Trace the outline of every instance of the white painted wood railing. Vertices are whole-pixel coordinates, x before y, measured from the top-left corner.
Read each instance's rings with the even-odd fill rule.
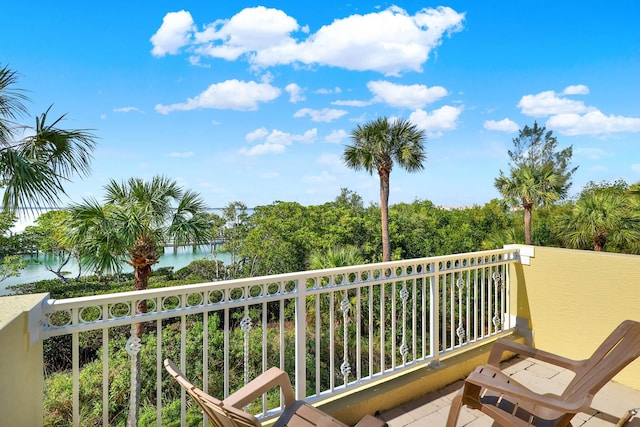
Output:
[[[313,401],[343,392],[420,363],[437,363],[442,355],[510,329],[508,265],[518,261],[518,248],[506,249],[303,272],[279,275],[61,300],[50,300],[44,310],[41,333],[43,339],[64,335],[71,335],[73,390],[73,425],[81,425],[80,378],[80,343],[84,334],[101,332],[102,386],[102,424],[109,425],[110,374],[109,359],[115,341],[131,333],[134,324],[144,322],[147,328],[141,340],[155,339],[155,355],[145,355],[142,363],[156,364],[142,370],[155,372],[157,425],[161,426],[164,370],[161,365],[165,357],[177,357],[176,362],[197,385],[210,392],[214,387],[225,396],[274,364],[286,370],[293,379],[296,397]],[[165,327],[179,341],[179,350],[169,346]],[[140,347],[129,335],[128,352],[139,351]],[[141,302],[146,303],[147,313],[137,314],[135,308]],[[273,411],[264,398],[261,410],[264,415]],[[182,392],[182,425],[185,425],[185,396]]]

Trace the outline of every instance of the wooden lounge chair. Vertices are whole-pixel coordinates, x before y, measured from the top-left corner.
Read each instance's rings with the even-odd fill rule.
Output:
[[[207,394],[187,380],[183,374],[169,359],[165,359],[164,364],[165,368],[189,394],[200,407],[214,427],[262,427],[261,422],[254,416],[241,409],[261,396],[269,390],[276,387],[280,387],[284,400],[284,411],[273,426],[278,427],[310,427],[314,426],[331,427],[348,427],[348,426],[303,401],[295,400],[291,383],[287,373],[275,367],[271,368],[225,399],[221,401]],[[360,427],[386,427],[385,422],[368,414],[355,426]]]
[[[610,380],[627,365],[640,356],[640,323],[628,320],[620,324],[597,349],[590,358],[582,361],[575,361],[517,343],[500,339],[493,345],[487,365],[480,366],[467,377],[461,390],[453,399],[447,422],[447,427],[455,427],[462,404],[482,411],[503,426],[567,426],[576,413],[587,411],[595,394]],[[561,395],[535,393],[501,372],[499,365],[504,351],[512,352],[556,365],[573,371],[575,375]]]

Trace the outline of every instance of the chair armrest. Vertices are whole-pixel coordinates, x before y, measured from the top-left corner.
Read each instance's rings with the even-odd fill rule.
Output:
[[[535,393],[516,382],[505,382],[491,375],[484,375],[474,370],[467,378],[466,382],[515,398],[520,402],[533,403],[540,406],[561,412],[576,413],[588,410],[593,398],[593,394],[587,394],[579,400],[563,400],[548,394],[542,395]]]
[[[488,364],[497,367],[499,367],[503,353],[506,351],[516,353],[523,356],[530,357],[568,369],[575,371],[578,368],[584,364],[584,361],[577,361],[560,356],[522,344],[502,338],[495,341],[492,347],[489,357]]]
[[[223,404],[235,407],[241,409],[273,388],[280,387],[284,396],[284,406],[288,405],[295,400],[291,383],[287,373],[276,367],[272,367],[257,377],[228,397],[223,400]]]

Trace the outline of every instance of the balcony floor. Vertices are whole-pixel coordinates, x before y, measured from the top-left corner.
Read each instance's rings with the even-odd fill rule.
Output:
[[[434,427],[445,426],[452,398],[462,385],[461,380],[438,391],[426,395],[408,403],[381,413],[380,417],[387,421],[390,427],[400,427],[405,426],[416,427],[425,426]],[[591,405],[592,410],[587,413],[580,413],[572,421],[573,427],[587,427],[614,426],[627,411],[640,407],[640,391],[627,387],[615,382],[610,382],[597,393]],[[573,372],[536,360],[516,357],[503,364],[503,370],[511,375],[518,381],[533,390],[560,393],[572,378]],[[491,418],[478,411],[463,406],[457,426],[480,427],[498,426]],[[625,427],[640,427],[640,413],[629,420]]]

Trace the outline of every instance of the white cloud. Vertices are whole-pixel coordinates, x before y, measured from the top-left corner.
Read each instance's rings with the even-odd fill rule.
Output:
[[[421,71],[431,52],[440,45],[445,36],[461,30],[465,15],[448,7],[424,8],[412,16],[398,6],[363,15],[356,14],[336,20],[321,27],[315,34],[308,34],[308,27],[300,27],[296,20],[280,10],[260,6],[244,9],[229,19],[216,21],[206,26],[202,32],[194,33],[190,20],[179,21],[178,17],[166,15],[162,26],[152,38],[154,55],[175,54],[189,41],[188,49],[196,54],[229,60],[235,60],[243,56],[254,67],[267,67],[283,64],[300,63],[308,65],[323,65],[363,71],[368,70],[376,71],[389,75],[396,75],[408,71]],[[305,36],[298,39],[293,38],[293,34]]]
[[[570,95],[584,95],[589,94],[589,88],[585,85],[571,85],[569,86],[568,86],[564,89],[563,94]]]
[[[585,135],[604,136],[621,132],[640,132],[640,118],[615,115],[606,115],[596,108],[585,105],[583,101],[576,101],[565,97],[559,96],[554,91],[545,91],[535,95],[524,95],[518,104],[523,114],[535,117],[549,116],[546,123],[547,127],[564,135]],[[573,85],[565,88],[562,95],[585,95],[589,93],[588,87],[584,85]]]
[[[186,158],[193,157],[195,153],[191,151],[186,151],[188,152],[173,152],[169,153],[170,158],[171,157],[178,158]]]
[[[583,115],[575,114],[559,114],[551,117],[546,121],[546,126],[564,135],[598,135],[602,136],[620,132],[640,132],[640,118],[635,118],[612,115],[608,116],[597,110],[591,111]]]
[[[251,142],[264,139],[269,133],[267,129],[263,127],[250,132],[245,137],[245,141]]]
[[[484,122],[484,128],[488,130],[507,132],[515,132],[519,130],[518,124],[511,120],[507,118],[498,121],[492,120],[488,120]]]
[[[265,128],[260,128],[251,132],[244,137],[248,142],[263,141],[265,142],[255,145],[249,148],[243,146],[239,151],[240,154],[251,156],[261,155],[271,153],[281,153],[285,151],[286,147],[294,142],[309,143],[313,143],[317,137],[317,129],[315,128],[306,131],[302,134],[291,134],[275,129],[270,132]]]
[[[320,94],[338,94],[342,92],[342,90],[338,87],[334,87],[336,88],[330,89],[322,88],[315,91],[315,93]]]
[[[555,92],[551,91],[546,91],[533,95],[524,95],[516,106],[521,109],[522,114],[533,117],[541,117],[559,114],[575,114],[588,112],[590,109],[581,101],[577,101],[557,96]]]
[[[303,90],[300,86],[295,83],[291,83],[286,86],[285,89],[286,92],[289,93],[290,97],[289,101],[292,103],[296,103],[300,101],[304,101],[306,99],[302,94]]]
[[[332,105],[343,106],[361,107],[365,107],[370,105],[373,103],[370,101],[348,100],[339,100],[331,102]]]
[[[162,57],[168,54],[177,54],[180,49],[189,43],[191,35],[194,30],[194,23],[192,17],[189,12],[183,10],[178,12],[173,12],[167,13],[163,19],[163,23],[156,33],[152,36],[150,40],[153,46],[152,55],[158,57]]]
[[[431,136],[438,136],[439,132],[445,130],[454,130],[456,127],[456,122],[462,111],[462,107],[443,106],[441,108],[434,110],[430,113],[421,109],[419,109],[410,114],[409,120],[421,129],[432,133]]]
[[[259,102],[268,102],[280,96],[281,90],[267,83],[259,83],[252,81],[247,82],[234,79],[210,85],[205,91],[193,98],[189,98],[186,103],[178,103],[165,106],[161,104],[156,105],[155,110],[163,114],[167,114],[172,111],[179,110],[186,111],[201,108],[228,109],[235,110],[257,110]]]
[[[640,173],[640,163],[636,163],[631,165],[631,170],[634,172]]]
[[[315,122],[330,122],[339,118],[349,113],[345,110],[333,109],[325,108],[321,110],[317,110],[309,108],[304,108],[294,113],[293,117],[298,118],[308,116]]]
[[[126,107],[114,108],[113,111],[116,112],[122,113],[135,112],[143,113],[143,111],[136,107],[130,106],[128,107]]]
[[[427,87],[426,85],[421,85],[417,84],[411,85],[401,85],[379,80],[380,81],[371,81],[367,83],[367,87],[374,95],[376,101],[383,102],[393,107],[401,107],[414,109],[423,107],[447,95],[446,89],[440,86]]]
[[[340,130],[334,130],[328,135],[324,138],[325,141],[331,143],[339,144],[340,143],[349,137],[349,135],[342,129],[338,129]]]
[[[207,25],[205,31],[195,34],[195,42],[196,52],[203,55],[231,60],[235,60],[242,55],[249,54],[250,59],[260,52],[268,51],[279,47],[284,48],[295,44],[295,40],[290,37],[290,33],[300,30],[299,26],[294,18],[290,17],[280,10],[259,6],[244,9],[229,19],[225,20],[218,20],[211,24]]]
[[[259,144],[249,148],[243,147],[239,150],[239,154],[242,154],[248,156],[254,156],[263,155],[271,153],[277,154],[285,151],[285,146],[281,144],[263,143],[264,144]]]
[[[283,132],[279,130],[275,129],[265,138],[267,142],[289,145],[294,142],[311,143],[315,141],[317,134],[317,130],[315,128],[304,132],[306,133],[299,135]]]

